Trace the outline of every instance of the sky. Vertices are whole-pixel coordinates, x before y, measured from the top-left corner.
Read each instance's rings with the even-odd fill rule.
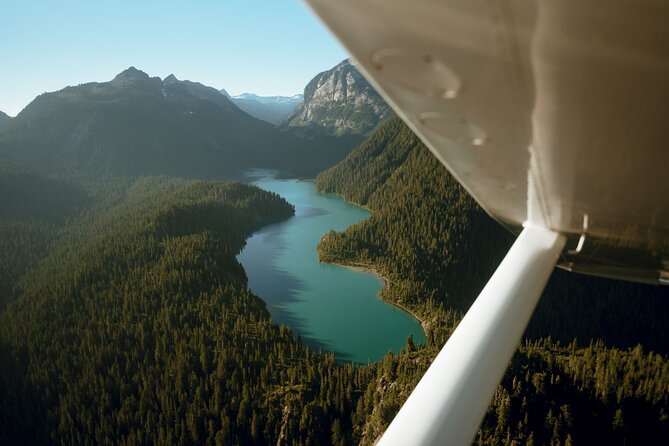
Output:
[[[0,0],[0,110],[13,117],[39,94],[82,83],[108,81],[124,69],[133,66],[152,76],[165,77],[170,74],[220,89],[224,88],[232,95],[250,92],[262,95],[291,95],[302,92],[306,84],[318,73],[332,67],[348,56],[343,49],[300,0],[195,0],[187,1],[165,0]]]

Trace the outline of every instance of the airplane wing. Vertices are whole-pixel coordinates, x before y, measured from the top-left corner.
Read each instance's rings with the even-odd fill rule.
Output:
[[[459,0],[308,0],[309,5],[347,48],[363,74],[486,211],[499,222],[517,231],[527,222],[565,234],[569,240],[558,265],[569,270],[652,283],[669,282],[669,134],[669,11],[669,3],[662,0],[614,0],[606,3],[579,0],[509,1]],[[581,235],[585,235],[580,251],[576,252]]]
[[[612,0],[605,3],[581,0],[305,0],[349,51],[361,72],[491,217],[521,236],[378,444],[469,444],[554,265],[571,271],[649,283],[669,285],[669,137],[669,4],[662,0]]]

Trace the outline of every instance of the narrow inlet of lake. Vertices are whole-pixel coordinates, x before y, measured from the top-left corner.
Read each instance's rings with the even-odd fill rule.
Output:
[[[381,300],[378,295],[384,285],[382,280],[374,275],[335,265],[323,264],[318,261],[316,247],[321,237],[331,229],[338,231],[369,217],[369,211],[348,203],[336,196],[317,193],[312,181],[274,179],[270,172],[256,172],[257,178],[254,184],[264,189],[278,194],[295,206],[295,216],[285,221],[265,227],[253,234],[238,257],[248,276],[249,290],[264,299],[275,322],[288,325],[307,344],[325,351],[334,351],[338,361],[364,363],[379,361],[389,350],[397,353],[405,344],[410,334],[418,345],[426,341],[419,321],[396,307]]]

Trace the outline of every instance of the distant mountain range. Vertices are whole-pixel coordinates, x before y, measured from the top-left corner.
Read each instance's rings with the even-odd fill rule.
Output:
[[[169,75],[164,79],[152,77],[132,66],[108,82],[92,82],[40,95],[13,119],[0,113],[0,159],[43,173],[98,175],[153,175],[158,174],[205,178],[238,177],[241,172],[252,167],[276,168],[286,175],[310,177],[339,161],[385,118],[393,115],[388,106],[349,61],[343,61],[332,69],[318,74],[306,87],[303,95],[265,97],[249,93],[231,97],[226,92]]]
[[[276,125],[284,121],[287,117],[303,100],[303,95],[299,94],[288,97],[286,96],[260,96],[250,93],[246,93],[235,96],[229,96],[225,90],[220,90],[220,92],[229,97],[230,100],[247,113],[257,118]]]
[[[372,130],[383,120],[394,114],[383,99],[364,78],[349,60],[344,60],[333,68],[318,74],[309,82],[305,89],[303,101],[287,119],[284,127],[295,133],[307,136],[321,133],[338,136],[353,135],[366,135]]]
[[[278,168],[291,175],[311,176],[342,158],[346,152],[334,143],[315,145],[288,133],[276,130],[272,125],[250,116],[217,90],[195,82],[181,81],[171,75],[162,80],[132,67],[119,74],[110,82],[88,83],[39,96],[14,118],[0,128],[0,158],[41,172],[130,175],[163,174],[196,177],[218,177],[234,175],[250,167]]]

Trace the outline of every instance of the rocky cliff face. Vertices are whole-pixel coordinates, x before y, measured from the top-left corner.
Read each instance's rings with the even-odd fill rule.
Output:
[[[318,74],[306,87],[304,93],[304,101],[287,120],[287,126],[295,130],[302,127],[311,132],[318,130],[330,135],[342,136],[347,135],[364,135],[374,129],[380,121],[392,114],[390,108],[353,65],[348,60],[344,60],[332,69]]]

